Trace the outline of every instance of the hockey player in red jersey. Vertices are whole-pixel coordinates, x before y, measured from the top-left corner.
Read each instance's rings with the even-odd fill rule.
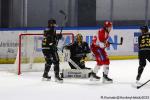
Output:
[[[110,46],[110,43],[108,41],[109,36],[109,32],[110,32],[112,27],[112,23],[110,21],[106,21],[104,24],[104,27],[99,30],[97,36],[94,36],[92,41],[91,48],[91,49],[94,54],[97,64],[94,69],[93,71],[96,75],[97,74],[99,69],[103,66],[103,83],[111,83],[114,81],[108,77],[109,70],[109,66],[110,62],[106,52],[105,49]],[[96,80],[101,78],[99,77],[97,77]],[[91,79],[96,79],[93,77],[91,77]]]

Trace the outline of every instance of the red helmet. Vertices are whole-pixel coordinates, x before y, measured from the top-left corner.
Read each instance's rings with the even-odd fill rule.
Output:
[[[104,27],[112,27],[112,22],[109,21],[105,21],[104,23]]]

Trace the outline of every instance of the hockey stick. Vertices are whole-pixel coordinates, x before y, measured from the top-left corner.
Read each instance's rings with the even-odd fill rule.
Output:
[[[75,69],[81,70],[81,68],[71,59],[69,59],[68,62],[69,62],[75,67],[77,68]]]
[[[58,34],[62,35],[62,32],[63,28],[67,21],[67,14],[62,10],[61,10],[58,12],[64,16],[64,19],[60,28],[61,28],[60,31],[60,33]],[[56,44],[58,44],[59,40],[58,39]]]
[[[70,58],[70,54],[67,54],[67,57],[65,58],[67,62],[70,62],[76,69],[81,70],[81,68]],[[64,52],[61,53],[67,52],[63,50]],[[70,53],[70,50],[69,51]]]
[[[149,81],[150,83],[150,80],[147,81],[141,85],[136,87],[138,88],[137,89],[141,88],[142,87],[148,83]]]
[[[123,43],[123,37],[120,38],[120,43],[109,43],[111,44],[118,45],[122,45]]]
[[[71,63],[76,69],[66,70],[66,71],[64,70],[62,73],[64,73],[62,74],[63,78],[65,76],[66,79],[68,77],[69,78],[70,77],[71,78],[72,75],[72,78],[89,78],[90,73],[93,71],[91,69],[81,69],[73,60],[69,58],[68,61],[69,63]],[[63,75],[65,75],[63,76]],[[66,72],[67,72],[67,73]],[[67,74],[68,74],[68,75]],[[67,75],[67,76],[66,76]]]
[[[66,78],[69,77],[67,78],[71,77],[69,78],[73,77],[76,78],[74,77],[79,78],[79,77],[82,78],[89,78],[89,73],[92,71],[89,69],[81,69],[77,63],[73,61],[70,57],[70,50],[66,49],[64,49],[64,52],[60,52],[64,54],[64,59],[66,60],[63,60],[68,62],[76,68],[74,69],[70,69],[64,70],[66,69],[62,70],[62,77]]]
[[[67,18],[67,14],[62,10],[61,10],[58,12],[64,16],[64,18],[61,28],[60,34],[62,34],[62,32],[63,28],[66,23],[68,19]]]

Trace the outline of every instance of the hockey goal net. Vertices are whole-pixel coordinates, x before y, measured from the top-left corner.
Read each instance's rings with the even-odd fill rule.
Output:
[[[14,66],[13,70],[19,75],[23,72],[36,71],[40,71],[44,70],[44,65],[45,61],[44,56],[42,52],[42,48],[41,43],[42,45],[43,34],[37,34],[28,33],[24,34],[19,34],[19,42],[18,51]],[[64,61],[64,54],[62,52],[62,48],[63,46],[73,42],[74,41],[74,37],[73,33],[64,33],[62,34],[62,38],[63,39],[59,40],[58,45],[58,52],[60,60],[60,62]]]

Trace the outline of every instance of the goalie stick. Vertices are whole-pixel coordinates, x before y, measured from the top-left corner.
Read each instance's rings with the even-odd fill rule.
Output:
[[[90,69],[81,69],[72,59],[68,59],[68,63],[69,61],[76,69],[63,70],[62,73],[62,77],[65,78],[89,78],[89,76],[92,70]]]
[[[138,88],[137,89],[141,88],[142,87],[148,83],[149,81],[150,83],[150,80],[147,81],[141,85],[136,87]]]
[[[66,55],[64,59],[67,59],[64,61],[70,62],[76,69],[81,70],[81,68],[70,58],[70,54],[67,54],[67,57]],[[66,50],[62,50],[63,52],[61,53],[66,53],[64,52],[68,53]],[[63,49],[64,49],[64,48],[63,47]],[[70,51],[69,50],[69,52],[70,52]]]
[[[67,69],[62,70],[62,72],[61,76],[64,78],[89,78],[89,73],[93,70],[87,69],[81,69],[78,64],[76,64],[70,57],[69,51],[70,52],[69,50],[64,50],[63,54],[64,53],[68,53],[64,55],[67,55],[63,58],[66,59],[63,61],[66,61],[72,64],[76,69],[69,69],[65,70]]]
[[[122,45],[123,43],[123,37],[120,38],[120,43],[109,43],[111,44],[118,45]]]
[[[75,69],[81,70],[81,68],[73,61],[71,60],[73,59],[69,59],[68,62],[69,62],[75,67],[77,68]]]

